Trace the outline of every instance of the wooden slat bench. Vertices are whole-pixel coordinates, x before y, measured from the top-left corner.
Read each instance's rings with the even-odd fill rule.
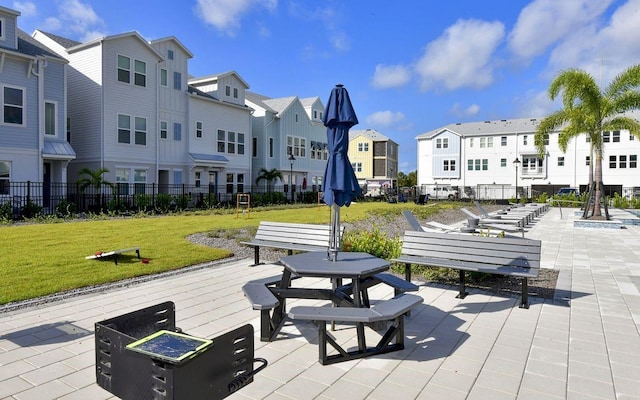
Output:
[[[521,238],[507,238],[466,235],[454,235],[441,233],[405,231],[400,257],[391,261],[405,263],[405,277],[406,281],[411,281],[411,265],[451,268],[459,271],[459,293],[457,297],[464,298],[467,294],[465,287],[465,272],[480,272],[518,277],[522,279],[521,308],[528,308],[528,278],[533,278],[539,276],[541,251],[541,241]]]
[[[84,257],[87,259],[94,259],[113,258],[116,265],[118,264],[118,256],[123,253],[130,252],[134,252],[135,250],[138,259],[141,259],[140,252],[140,247],[130,247],[132,248],[120,249],[104,252],[98,252],[93,255]]]
[[[288,223],[261,221],[257,230],[255,237],[250,241],[240,242],[242,244],[254,247],[254,265],[260,264],[260,248],[263,247],[283,249],[287,250],[289,255],[296,251],[319,251],[328,249],[330,236],[330,225]],[[341,227],[340,234],[344,233],[344,227]]]
[[[294,306],[288,313],[289,318],[293,320],[309,320],[317,324],[319,336],[318,342],[319,348],[319,362],[324,365],[376,355],[404,349],[404,315],[413,308],[423,302],[423,298],[417,295],[401,294],[390,299],[381,301],[375,304],[370,308],[338,307]],[[335,339],[327,333],[327,322],[344,322],[360,324],[371,324],[382,321],[393,321],[376,345],[372,347],[367,347],[364,334],[358,334],[358,348],[350,350],[345,349],[337,343]],[[337,354],[327,355],[327,344],[331,345],[337,352]]]

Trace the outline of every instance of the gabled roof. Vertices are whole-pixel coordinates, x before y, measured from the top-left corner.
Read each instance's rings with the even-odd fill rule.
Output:
[[[198,77],[189,79],[189,83],[198,84],[210,82],[217,82],[221,78],[228,76],[233,75],[239,80],[241,81],[246,88],[250,87],[248,83],[235,71],[231,70],[233,71],[229,71],[217,74],[210,75],[202,77]]]
[[[313,105],[316,101],[320,102],[324,109],[324,106],[320,100],[320,98],[316,96],[316,97],[303,98],[299,100],[305,108],[313,106]]]
[[[382,134],[376,130],[372,129],[368,129],[364,130],[349,130],[349,139],[352,140],[359,136],[363,136],[374,141],[382,142],[387,141],[393,142],[393,140]]]
[[[191,94],[214,100],[220,100],[210,94],[198,89],[194,86],[188,85],[187,91]]]
[[[262,101],[266,104],[277,113],[280,114],[284,113],[293,103],[294,101],[298,99],[297,96],[293,96],[289,97],[272,99],[269,99]]]
[[[269,100],[270,98],[266,96],[255,93],[254,92],[246,91],[245,94],[245,100],[250,102],[272,113],[277,113],[277,111],[271,108],[268,104],[264,103],[265,100]]]
[[[16,17],[20,16],[21,14],[19,11],[0,6],[0,12],[7,14],[12,15]]]
[[[149,44],[153,45],[154,44],[163,42],[168,41],[172,41],[176,43],[189,57],[189,58],[193,58],[195,56],[174,36],[169,36],[167,37],[158,39],[150,41],[149,40]]]
[[[119,34],[106,36],[94,39],[90,41],[73,46],[66,49],[68,53],[72,53],[83,50],[90,47],[109,41],[116,40],[123,38],[131,37],[138,40],[141,43],[151,52],[155,54],[159,60],[165,60],[164,56],[162,55],[145,40],[137,31],[131,31]]]
[[[39,32],[45,35],[58,44],[66,49],[77,46],[81,45],[82,43],[77,41],[53,34],[54,33],[45,32],[41,30],[36,30]]]
[[[0,46],[0,50],[23,56],[30,58],[43,57],[60,61],[66,63],[67,61],[45,46],[34,39],[22,30],[17,29],[17,36],[18,48],[16,49]]]
[[[540,121],[535,118],[523,118],[518,119],[462,123],[458,123],[450,124],[416,136],[416,139],[430,139],[447,130],[462,137],[484,136],[491,135],[523,133],[535,133]]]

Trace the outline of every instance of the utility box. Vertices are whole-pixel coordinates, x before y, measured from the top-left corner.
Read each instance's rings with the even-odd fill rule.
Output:
[[[139,353],[128,348],[127,345],[163,330],[176,332],[175,307],[173,301],[160,304],[95,323],[96,382],[99,386],[120,398],[126,400],[201,400],[222,399],[253,381],[253,375],[267,364],[265,360],[254,360],[254,336],[253,327],[248,324],[218,337],[212,339],[213,343],[200,352],[185,360],[176,363],[167,361],[153,355]],[[254,361],[262,361],[263,365],[254,371]]]

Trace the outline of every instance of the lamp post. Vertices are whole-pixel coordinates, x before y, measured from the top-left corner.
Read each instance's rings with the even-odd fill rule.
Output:
[[[513,162],[513,164],[515,168],[515,194],[516,204],[518,204],[518,191],[517,193],[518,187],[518,168],[521,162],[520,161],[518,157],[517,156]]]
[[[292,153],[288,159],[290,162],[290,170],[289,183],[289,187],[291,194],[291,201],[292,205],[294,201],[293,189],[292,185],[293,181],[292,176],[293,178],[293,164],[296,159],[295,158],[293,155]]]

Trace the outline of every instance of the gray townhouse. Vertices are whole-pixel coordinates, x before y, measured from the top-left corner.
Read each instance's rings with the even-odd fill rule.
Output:
[[[0,110],[0,204],[14,200],[18,193],[12,193],[10,182],[35,182],[43,184],[33,187],[33,192],[43,199],[43,206],[50,207],[49,198],[64,196],[64,185],[51,186],[51,182],[66,183],[68,164],[77,157],[74,149],[67,141],[67,125],[66,121],[67,103],[67,60],[34,39],[17,27],[20,12],[0,6],[0,102],[2,106]],[[15,208],[23,205],[15,203]]]

